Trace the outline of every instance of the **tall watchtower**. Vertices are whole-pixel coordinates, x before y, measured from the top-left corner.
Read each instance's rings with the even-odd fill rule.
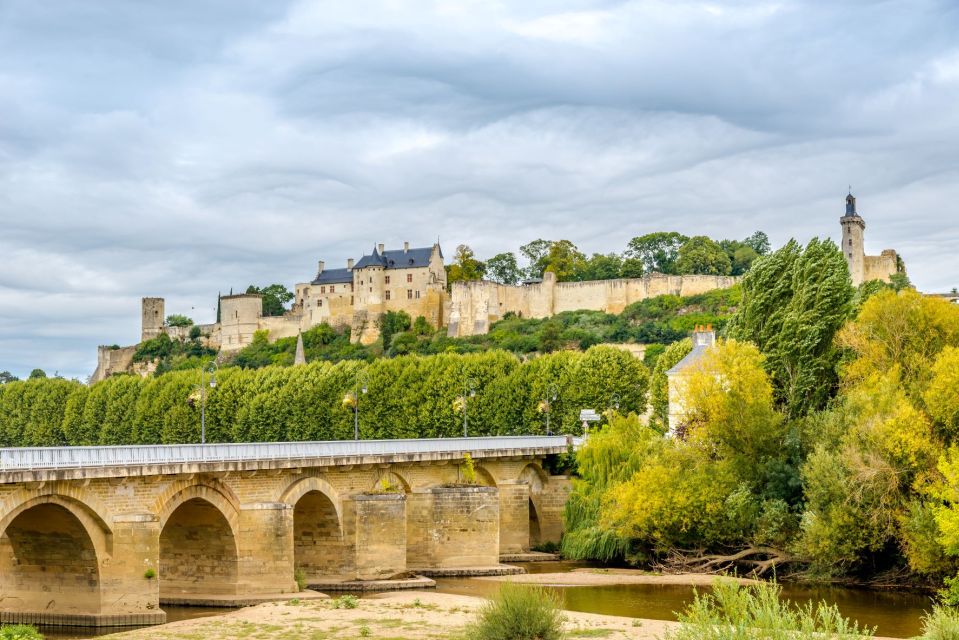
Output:
[[[864,232],[865,224],[861,216],[857,213],[855,197],[850,192],[847,196],[845,213],[840,219],[842,230],[842,242],[841,247],[848,265],[853,285],[857,286],[863,282],[865,278]]]
[[[149,340],[156,337],[163,332],[165,317],[164,312],[165,302],[163,298],[156,298],[144,297],[141,303],[141,342]]]

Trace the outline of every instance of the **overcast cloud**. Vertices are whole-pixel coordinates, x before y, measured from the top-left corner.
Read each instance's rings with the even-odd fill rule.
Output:
[[[213,321],[217,292],[280,281],[290,287],[313,276],[318,258],[336,267],[378,243],[429,245],[439,236],[448,256],[463,242],[484,258],[539,237],[571,240],[586,252],[621,251],[630,237],[659,229],[738,239],[762,228],[778,247],[789,238],[838,237],[845,189],[851,183],[867,225],[867,253],[896,247],[920,290],[948,290],[959,284],[959,4],[953,0],[724,2],[646,1],[494,2],[182,0],[169,2],[0,0],[0,367],[22,376],[35,367],[83,378],[94,370],[97,344],[133,344],[139,337],[139,297],[165,296],[168,313],[185,312],[199,322]]]

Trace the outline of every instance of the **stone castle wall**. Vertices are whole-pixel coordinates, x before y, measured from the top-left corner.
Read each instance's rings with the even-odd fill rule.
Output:
[[[886,282],[890,281],[891,276],[898,272],[898,261],[896,251],[888,249],[882,251],[880,256],[864,256],[863,262],[864,268],[864,281],[879,280]]]
[[[558,283],[552,273],[547,273],[541,283],[518,286],[504,285],[486,281],[453,283],[447,334],[452,337],[462,337],[487,333],[491,324],[510,312],[525,318],[546,318],[565,311],[594,310],[617,314],[634,302],[661,295],[691,296],[735,285],[741,278],[734,276],[691,275],[678,276],[653,273],[642,278]]]

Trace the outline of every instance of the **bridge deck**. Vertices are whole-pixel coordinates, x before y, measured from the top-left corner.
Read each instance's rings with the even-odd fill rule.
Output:
[[[21,448],[0,449],[0,483],[47,479],[53,474],[58,478],[120,476],[177,473],[215,468],[219,470],[248,470],[305,466],[339,466],[343,465],[412,462],[427,460],[460,459],[466,452],[477,458],[501,457],[517,455],[543,455],[561,453],[580,440],[564,436],[495,436],[466,438],[263,443],[188,445],[165,445]]]

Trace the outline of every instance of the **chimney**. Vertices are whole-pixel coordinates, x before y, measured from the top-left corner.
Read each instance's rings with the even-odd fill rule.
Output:
[[[406,241],[404,243],[404,254],[407,253],[408,253],[409,249],[409,243],[410,242]]]
[[[320,260],[318,263],[318,274],[322,274],[325,265],[324,261]]]
[[[381,256],[384,252],[385,246],[383,243],[379,243],[378,246],[378,252]]]
[[[354,265],[354,259],[352,258],[348,258],[347,261],[347,269],[352,270],[352,269]]]
[[[708,347],[714,346],[716,341],[715,333],[711,324],[707,325],[697,325],[693,337],[693,342],[694,346],[700,345]]]

